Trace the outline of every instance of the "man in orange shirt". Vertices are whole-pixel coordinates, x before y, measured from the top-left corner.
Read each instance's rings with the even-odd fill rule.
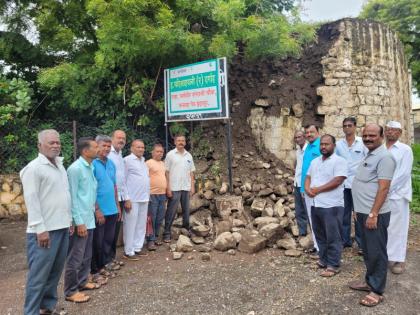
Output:
[[[150,183],[150,195],[148,212],[152,219],[153,233],[148,238],[148,250],[156,250],[156,245],[161,245],[162,243],[157,240],[160,227],[165,216],[167,180],[165,174],[165,165],[162,160],[164,152],[164,147],[160,144],[155,144],[152,151],[152,159],[148,160],[146,163],[149,169]]]

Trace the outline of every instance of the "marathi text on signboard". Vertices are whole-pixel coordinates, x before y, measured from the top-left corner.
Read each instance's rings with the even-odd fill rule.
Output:
[[[228,111],[227,106],[228,100],[226,58],[215,59],[165,70],[165,115],[166,121],[204,120],[209,119],[221,119],[228,118]]]

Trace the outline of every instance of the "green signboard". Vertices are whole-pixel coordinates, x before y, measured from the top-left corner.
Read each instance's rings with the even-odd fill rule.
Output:
[[[221,119],[229,118],[228,103],[227,75],[226,58],[219,58],[177,67],[165,70],[165,119],[167,122],[174,121]]]

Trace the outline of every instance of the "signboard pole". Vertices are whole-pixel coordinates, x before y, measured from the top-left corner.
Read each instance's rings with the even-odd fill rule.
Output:
[[[165,123],[165,154],[169,153],[168,152],[169,147],[168,142],[168,123]]]
[[[233,193],[233,188],[232,161],[232,140],[231,123],[230,119],[227,119],[227,144],[228,166],[229,186],[229,192],[232,193]]]

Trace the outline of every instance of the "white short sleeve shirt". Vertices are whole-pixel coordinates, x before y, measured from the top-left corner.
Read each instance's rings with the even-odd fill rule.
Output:
[[[185,150],[183,153],[179,152],[176,148],[170,151],[169,151],[165,159],[165,168],[168,173],[169,171],[169,182],[171,191],[191,191],[191,173],[195,171],[195,167],[192,156],[190,153]]]
[[[347,161],[343,158],[334,153],[329,157],[323,161],[323,155],[313,160],[307,173],[311,178],[311,182],[310,187],[319,187],[329,182],[336,177],[347,177]],[[321,193],[313,198],[314,206],[317,207],[327,208],[344,206],[344,183],[333,190]]]

